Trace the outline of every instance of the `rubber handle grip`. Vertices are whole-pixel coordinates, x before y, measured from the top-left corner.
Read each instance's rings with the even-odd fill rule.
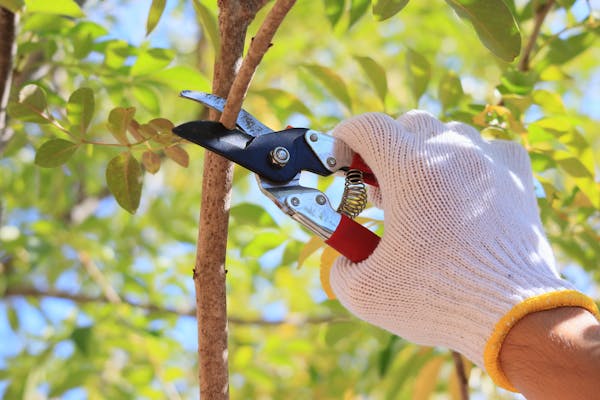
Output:
[[[374,174],[368,165],[364,161],[361,156],[357,153],[355,153],[352,160],[351,165],[348,167],[351,169],[357,169],[363,172],[363,178],[364,182],[370,185],[374,186],[378,186],[377,180]]]
[[[355,263],[362,261],[369,257],[377,247],[380,241],[380,237],[365,227],[343,214],[341,220],[336,229],[333,233],[330,238],[324,242]]]

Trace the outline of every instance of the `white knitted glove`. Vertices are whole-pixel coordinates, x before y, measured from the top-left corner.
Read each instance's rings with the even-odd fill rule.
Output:
[[[412,111],[395,120],[380,113],[366,114],[341,123],[332,133],[359,154],[373,171],[379,183],[379,191],[371,192],[384,212],[385,232],[378,247],[368,259],[355,265],[343,257],[338,258],[331,271],[330,284],[341,303],[358,317],[416,343],[431,346],[444,346],[458,351],[488,371],[497,384],[510,390],[514,389],[501,371],[498,356],[503,339],[514,324],[528,313],[563,306],[581,306],[598,315],[595,303],[558,276],[552,251],[539,219],[529,158],[525,150],[516,143],[504,141],[485,141],[473,127],[458,123],[444,124],[426,112]]]

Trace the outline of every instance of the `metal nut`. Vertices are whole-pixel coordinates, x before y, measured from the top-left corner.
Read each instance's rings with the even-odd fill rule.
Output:
[[[316,133],[312,133],[309,137],[312,142],[314,142],[318,141],[318,135]]]
[[[316,201],[319,205],[323,205],[326,204],[326,197],[323,195],[317,195],[316,200]]]
[[[293,197],[290,199],[290,203],[294,206],[298,206],[300,203],[300,199],[296,197]]]
[[[280,146],[276,146],[270,153],[271,162],[275,165],[280,167],[284,167],[288,162],[290,159],[290,154],[288,150],[284,147]]]
[[[331,167],[335,167],[337,160],[333,157],[328,157],[326,161],[328,166]]]

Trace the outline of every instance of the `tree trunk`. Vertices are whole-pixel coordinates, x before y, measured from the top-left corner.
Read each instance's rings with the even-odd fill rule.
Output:
[[[227,317],[226,308],[225,261],[232,175],[232,166],[230,162],[213,153],[207,152],[205,156],[198,248],[194,277],[197,300],[198,333],[200,365],[200,388],[201,396],[211,399],[228,399]],[[220,119],[225,126],[234,126],[252,76],[265,53],[271,45],[271,39],[296,0],[277,0],[255,37],[237,75],[248,25],[267,0],[241,1],[228,1],[224,0],[219,2],[220,11],[219,22],[221,37],[220,53],[217,57],[213,87],[213,93],[227,98],[227,104]],[[216,119],[216,112],[211,112],[211,119]]]
[[[225,399],[229,398],[228,373],[226,292],[225,280],[226,276],[225,261],[232,178],[233,174],[232,164],[227,160],[211,152],[206,152],[205,156],[196,262],[193,275],[195,284],[198,326],[198,341],[200,393],[204,399]],[[213,84],[213,93],[221,97],[227,97],[237,71],[243,52],[247,29],[257,12],[266,1],[220,0],[219,5],[220,50],[215,65]],[[219,115],[211,110],[210,119],[217,120]]]
[[[7,142],[12,135],[7,128],[7,122],[6,109],[11,89],[13,62],[16,48],[15,35],[18,16],[14,13],[4,8],[0,7],[0,154],[1,154]]]

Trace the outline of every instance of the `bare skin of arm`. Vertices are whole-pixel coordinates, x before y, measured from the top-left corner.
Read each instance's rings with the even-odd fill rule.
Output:
[[[574,307],[563,307],[527,315],[512,328],[504,341],[500,355],[501,364],[504,372],[512,384],[529,400],[545,399],[576,400],[600,399],[600,324],[592,314],[582,308]]]

